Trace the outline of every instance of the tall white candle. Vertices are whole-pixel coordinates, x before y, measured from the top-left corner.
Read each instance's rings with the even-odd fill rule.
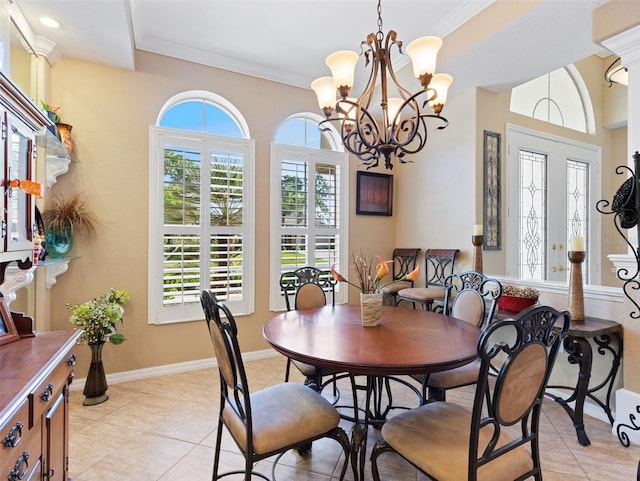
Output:
[[[476,235],[483,235],[483,225],[479,224],[475,224],[477,225],[474,225],[474,230],[473,234]]]
[[[584,251],[584,240],[582,237],[576,236],[571,238],[570,246],[570,250],[573,251]]]

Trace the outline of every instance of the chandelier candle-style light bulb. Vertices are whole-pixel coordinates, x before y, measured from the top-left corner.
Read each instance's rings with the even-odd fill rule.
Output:
[[[326,118],[318,126],[323,131],[329,130],[327,123],[332,122],[338,126],[345,149],[359,158],[368,169],[376,167],[382,158],[387,169],[393,169],[393,159],[406,164],[405,156],[417,153],[426,146],[429,131],[427,122],[439,121],[436,131],[446,128],[449,121],[441,115],[447,96],[447,91],[453,80],[450,75],[435,73],[437,56],[442,44],[441,38],[431,36],[423,37],[413,41],[407,47],[407,53],[411,58],[415,75],[421,87],[415,94],[400,84],[393,67],[392,52],[403,54],[403,42],[397,39],[396,31],[389,30],[385,36],[382,31],[381,0],[377,0],[378,31],[370,34],[361,42],[361,54],[345,49],[331,54],[325,59],[333,77],[323,77],[313,81],[311,85],[317,96],[319,105]],[[359,97],[349,98],[354,83],[355,67],[360,57],[364,57],[365,67],[370,69],[369,77]],[[377,107],[371,102],[379,102]]]
[[[432,78],[429,87],[435,90],[435,98],[427,103],[431,106],[436,114],[439,114],[446,103],[448,90],[453,81],[453,77],[448,74],[435,74]]]
[[[425,36],[412,41],[407,47],[406,51],[412,61],[414,76],[420,80],[422,86],[426,89],[429,84],[432,76],[435,71],[437,55],[443,43],[439,37],[431,36]]]
[[[333,52],[326,59],[326,64],[331,70],[335,88],[339,90],[341,98],[344,98],[348,96],[353,85],[354,81],[354,71],[359,57],[356,52],[347,50]],[[335,101],[335,91],[334,93],[334,103]]]
[[[316,94],[319,106],[323,110],[324,114],[328,117],[332,114],[336,100],[336,89],[334,85],[333,77],[328,76],[324,77],[321,77],[313,81],[310,85]]]

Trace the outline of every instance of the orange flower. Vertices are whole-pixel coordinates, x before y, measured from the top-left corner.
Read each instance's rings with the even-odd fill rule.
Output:
[[[344,282],[344,278],[341,274],[337,272],[335,268],[335,264],[333,264],[330,269],[331,275],[337,282]]]
[[[382,278],[388,274],[389,270],[388,265],[388,261],[384,260],[381,256],[377,256],[379,263],[376,267],[376,276],[373,284],[377,284]]]
[[[413,271],[404,276],[401,280],[408,281],[414,281],[418,278],[420,269],[418,265]]]

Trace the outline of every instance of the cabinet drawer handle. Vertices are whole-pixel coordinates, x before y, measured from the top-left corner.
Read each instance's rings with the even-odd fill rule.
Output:
[[[10,430],[8,434],[5,437],[2,444],[6,447],[12,448],[18,446],[21,440],[23,424],[21,422],[17,422]]]
[[[75,353],[72,353],[67,360],[67,365],[71,367],[75,367],[76,365],[76,358]]]
[[[17,460],[14,467],[10,473],[8,477],[8,481],[15,481],[22,480],[26,476],[29,467],[28,463],[29,455],[28,451],[24,451],[23,453]]]
[[[49,383],[43,390],[40,396],[41,400],[47,402],[52,398],[53,394],[53,384]]]

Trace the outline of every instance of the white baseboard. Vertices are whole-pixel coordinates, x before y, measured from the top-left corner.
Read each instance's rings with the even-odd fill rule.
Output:
[[[613,429],[614,434],[618,435],[618,425],[620,425],[621,432],[626,434],[631,444],[640,444],[640,430],[633,430],[634,427],[640,427],[640,415],[638,410],[640,406],[640,394],[635,392],[623,389],[616,390],[616,410],[617,414]],[[630,420],[633,415],[634,421]],[[629,426],[628,428],[624,426]]]
[[[110,374],[106,375],[108,385],[111,385],[171,374],[186,372],[218,366],[215,357],[211,358],[159,366]],[[262,359],[281,355],[271,349],[250,352],[243,355],[243,361],[249,361]],[[86,378],[75,378],[70,386],[71,391],[83,390],[86,380]]]

